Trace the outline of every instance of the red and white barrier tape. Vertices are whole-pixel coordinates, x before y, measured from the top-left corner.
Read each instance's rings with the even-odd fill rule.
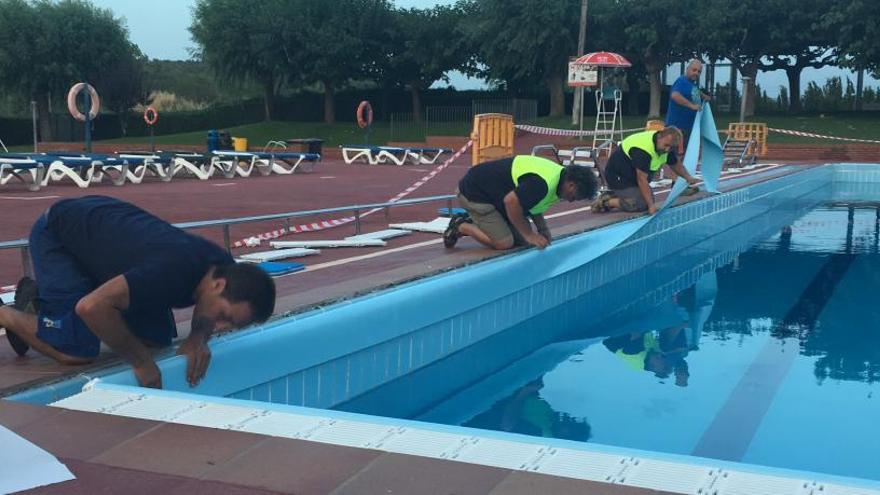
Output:
[[[257,240],[264,241],[276,239],[285,235],[297,233],[319,231],[355,222],[355,216],[341,218],[326,220],[274,230],[234,242],[231,246],[235,248],[239,248],[258,244]],[[412,193],[440,173],[462,155],[473,145],[473,141],[470,140],[449,158],[426,175],[401,192],[386,202],[396,202]],[[361,214],[361,218],[382,210],[382,208],[374,208]]]
[[[514,125],[516,129],[536,134],[558,136],[576,137],[581,136],[590,136],[602,134],[606,135],[611,133],[608,131],[587,131],[560,129],[529,125]],[[644,128],[633,128],[635,129],[614,130],[614,133],[630,133],[644,130]]]
[[[770,131],[784,134],[804,137],[808,137],[854,142],[880,144],[880,140],[873,140],[850,138],[839,137],[812,133],[801,131],[773,128],[768,128]]]

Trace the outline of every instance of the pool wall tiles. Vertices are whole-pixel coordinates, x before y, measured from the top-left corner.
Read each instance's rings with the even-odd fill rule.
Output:
[[[835,173],[832,185],[832,200],[848,200],[875,201],[880,200],[880,191],[875,185],[880,182],[880,168],[870,166],[854,164],[842,164],[834,166]]]
[[[490,303],[416,329],[401,328],[401,334],[394,338],[260,384],[227,394],[231,397],[322,408],[329,408],[436,361],[476,342],[525,320],[532,315],[542,313],[655,261],[780,205],[801,197],[812,204],[827,198],[833,170],[828,166],[780,178],[671,209],[609,253],[579,268],[499,298]],[[824,197],[812,193],[824,189]]]

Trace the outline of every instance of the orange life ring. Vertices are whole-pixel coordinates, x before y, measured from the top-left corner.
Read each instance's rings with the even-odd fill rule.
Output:
[[[158,113],[153,107],[149,106],[145,110],[143,116],[144,120],[148,125],[152,126],[156,124],[160,115]]]
[[[77,83],[70,88],[67,97],[67,103],[68,109],[73,118],[84,123],[87,117],[78,109],[76,100],[79,93],[85,90],[89,93],[91,100],[91,107],[89,113],[90,121],[96,118],[100,109],[100,99],[94,87],[86,83]]]
[[[356,115],[357,117],[357,122],[360,128],[365,128],[373,123],[373,111],[371,105],[368,101],[364,100],[358,106]],[[366,112],[366,116],[364,115]]]

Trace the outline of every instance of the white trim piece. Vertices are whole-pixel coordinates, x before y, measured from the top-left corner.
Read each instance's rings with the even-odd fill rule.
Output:
[[[12,291],[10,292],[0,292],[0,304],[6,305],[13,304],[16,292]]]
[[[662,460],[596,451],[594,446],[585,443],[583,450],[562,448],[545,443],[540,439],[526,441],[515,435],[503,440],[495,433],[480,434],[471,429],[463,432],[433,430],[428,423],[425,427],[410,423],[398,425],[358,414],[353,418],[332,418],[329,412],[312,416],[285,410],[265,409],[269,404],[239,401],[235,404],[213,402],[211,397],[166,397],[150,390],[137,394],[115,389],[90,388],[81,393],[54,403],[55,407],[172,422],[197,426],[238,431],[413,455],[543,474],[695,495],[880,495],[880,490],[818,482],[814,480],[713,467],[711,459],[704,459],[699,463],[689,462],[683,457]]]
[[[287,249],[249,253],[241,255],[237,259],[248,262],[262,262],[301,257],[320,254],[320,250],[315,249],[297,248],[290,248],[292,249]]]
[[[387,245],[384,241],[377,239],[367,239],[363,240],[322,240],[300,241],[276,241],[270,242],[271,246],[277,249],[282,248],[330,248],[353,247],[383,247]]]
[[[389,224],[390,228],[442,234],[448,226],[450,219],[447,217],[438,217],[428,222],[415,222],[405,223]]]
[[[346,237],[345,240],[353,241],[372,239],[386,240],[411,234],[413,231],[398,229],[386,229],[386,230]]]

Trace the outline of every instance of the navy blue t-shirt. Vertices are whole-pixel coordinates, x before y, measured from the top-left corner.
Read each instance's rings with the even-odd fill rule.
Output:
[[[680,76],[674,83],[671,90],[665,123],[668,125],[674,126],[688,133],[693,126],[697,112],[691,109],[677,103],[671,98],[671,93],[678,92],[685,98],[696,104],[700,104],[702,100],[699,87],[685,76]]]
[[[47,217],[47,228],[57,236],[69,253],[80,265],[83,273],[99,285],[119,275],[124,275],[129,287],[129,307],[125,313],[126,319],[134,327],[153,327],[149,328],[131,328],[137,335],[154,340],[151,336],[160,338],[159,344],[167,344],[176,333],[170,309],[192,307],[195,288],[212,266],[230,264],[235,262],[224,249],[205,239],[188,233],[131,204],[112,198],[100,196],[87,196],[80,198],[62,200],[52,206]]]

